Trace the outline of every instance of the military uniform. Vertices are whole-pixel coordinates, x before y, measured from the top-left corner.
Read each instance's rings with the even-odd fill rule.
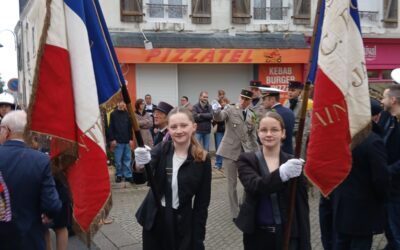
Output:
[[[215,121],[225,121],[225,133],[217,152],[217,155],[224,157],[223,162],[223,167],[224,167],[228,182],[228,191],[231,213],[233,218],[237,217],[239,210],[238,196],[236,187],[237,185],[237,161],[241,152],[253,152],[258,150],[257,136],[256,133],[257,117],[253,109],[247,108],[246,117],[244,117],[243,110],[239,104],[232,104],[226,106],[224,110],[215,111],[213,117]]]

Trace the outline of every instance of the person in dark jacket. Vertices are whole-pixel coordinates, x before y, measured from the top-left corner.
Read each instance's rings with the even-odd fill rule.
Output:
[[[384,108],[380,118],[379,123],[383,130],[383,136],[388,159],[388,168],[391,178],[389,198],[386,205],[387,207],[387,221],[388,225],[385,233],[388,240],[388,244],[385,249],[400,249],[400,126],[399,122],[400,114],[400,85],[393,85],[386,89],[383,94],[383,98],[381,102]]]
[[[116,182],[118,183],[122,181],[122,177],[125,177],[125,181],[133,183],[131,164],[131,148],[133,145],[133,139],[132,124],[124,102],[120,101],[116,109],[112,112],[110,116],[110,120],[109,135],[111,143],[110,142],[111,151],[114,151],[114,159],[116,170]]]
[[[149,163],[153,171],[156,185],[155,190],[150,190],[136,213],[137,220],[143,227],[143,250],[203,250],[207,218],[211,192],[211,162],[208,154],[197,141],[194,136],[196,129],[196,125],[189,110],[177,107],[170,112],[168,120],[168,129],[173,141],[166,141],[159,144],[150,152],[144,148],[135,148],[135,158],[138,166]],[[156,192],[160,200],[156,200],[152,192]],[[157,205],[158,201],[162,204]]]
[[[209,145],[211,130],[211,126],[213,117],[213,113],[212,108],[208,101],[208,94],[206,91],[202,91],[199,96],[199,102],[193,106],[193,115],[194,119],[197,124],[196,137],[205,150],[209,151]]]
[[[386,167],[387,161],[384,144],[381,137],[372,131],[365,140],[352,151],[352,167],[348,176],[333,193],[333,225],[336,236],[334,242],[333,250],[358,249],[371,249],[373,235],[383,233],[385,218],[384,202],[387,197],[389,185],[389,175]]]
[[[27,121],[27,117],[25,111],[10,111],[3,119],[0,128],[0,144],[4,142],[0,149],[0,249],[5,250],[22,250],[26,249],[35,250],[40,250],[45,249],[44,227],[43,222],[49,223],[49,218],[54,218],[58,213],[61,208],[61,202],[55,187],[55,183],[50,170],[50,160],[47,155],[36,150],[29,148],[23,140],[24,129]]]
[[[301,175],[302,169],[303,161],[299,159],[292,159],[292,156],[286,153],[281,150],[281,142],[285,136],[285,126],[282,118],[277,112],[268,112],[260,121],[258,135],[262,144],[262,150],[255,152],[242,153],[239,158],[238,163],[239,178],[245,189],[245,199],[235,223],[243,233],[244,250],[249,250],[282,249],[283,239],[283,233],[286,227],[288,205],[289,189],[287,183],[289,179],[300,176],[297,188],[295,207],[291,229],[291,233],[289,249],[304,250],[311,250],[310,238],[309,209],[305,178]]]
[[[162,142],[162,141],[171,140],[170,136],[168,132],[168,116],[169,112],[174,108],[170,104],[160,101],[154,112],[154,124],[157,129],[157,132],[154,137],[154,146]]]

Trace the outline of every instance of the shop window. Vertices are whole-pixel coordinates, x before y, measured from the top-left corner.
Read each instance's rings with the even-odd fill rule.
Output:
[[[293,7],[294,5],[293,14],[293,22],[296,24],[310,25],[311,13],[311,0],[294,0]]]
[[[379,79],[379,71],[375,70],[368,70],[367,73],[369,79]]]
[[[148,10],[148,14],[150,18],[166,19],[184,19],[182,18],[186,15],[187,9],[187,5],[183,3],[185,2],[182,0],[149,0],[149,2],[147,5]]]
[[[379,6],[377,1],[358,1],[358,8],[361,21],[362,24],[371,23],[375,24],[378,20],[379,12]]]
[[[391,74],[392,70],[382,70],[382,79],[386,79],[384,80],[388,79],[391,80],[392,78],[391,79]]]
[[[192,20],[192,23],[201,24],[210,24],[211,22],[211,0],[192,0],[192,12],[191,16]]]
[[[398,23],[398,0],[384,0],[383,3],[384,17],[383,21],[386,27],[397,27]]]
[[[283,20],[287,19],[288,7],[284,7],[283,4],[283,0],[253,0],[253,12],[254,20]]]
[[[142,0],[120,0],[121,21],[126,22],[142,22],[143,20],[144,12],[143,14],[143,9]]]
[[[232,0],[232,23],[239,24],[249,24],[251,20],[250,10],[250,6],[251,0]]]

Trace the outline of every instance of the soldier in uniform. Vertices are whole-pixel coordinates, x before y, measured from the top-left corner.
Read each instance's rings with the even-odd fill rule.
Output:
[[[263,109],[262,104],[263,103],[261,90],[258,88],[262,86],[262,85],[261,81],[257,80],[253,80],[251,81],[249,86],[252,93],[252,100],[250,106],[256,113],[259,117]]]
[[[254,110],[249,107],[252,100],[252,92],[248,90],[242,89],[239,102],[240,103],[228,105],[222,110],[220,105],[215,102],[212,106],[214,113],[213,117],[216,122],[225,121],[225,134],[217,151],[217,155],[223,156],[223,167],[227,176],[229,201],[232,218],[235,220],[239,211],[239,207],[237,191],[236,187],[238,174],[237,169],[237,161],[241,152],[253,152],[258,150],[257,136],[256,134],[257,118]]]

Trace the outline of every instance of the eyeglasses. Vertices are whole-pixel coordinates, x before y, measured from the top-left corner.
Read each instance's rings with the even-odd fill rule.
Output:
[[[0,131],[4,130],[3,129],[3,128],[9,132],[11,132],[11,131],[8,127],[4,125],[0,125]]]
[[[260,128],[260,132],[264,133],[268,133],[269,132],[273,135],[275,135],[282,131],[281,129],[274,128],[270,129],[266,129],[262,128],[261,130]]]

